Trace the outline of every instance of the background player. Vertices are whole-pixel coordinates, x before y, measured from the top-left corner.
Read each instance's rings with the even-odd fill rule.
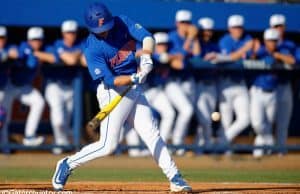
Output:
[[[86,146],[80,151],[73,155],[63,159],[58,162],[52,181],[53,187],[57,190],[62,190],[72,170],[81,165],[89,161],[112,153],[117,147],[120,136],[120,129],[126,121],[132,128],[136,129],[138,133],[145,143],[158,164],[170,181],[170,187],[171,191],[191,191],[191,187],[182,179],[173,160],[171,159],[166,146],[160,137],[159,132],[153,118],[151,110],[139,84],[143,83],[147,75],[152,70],[152,61],[149,55],[153,53],[154,41],[150,33],[145,30],[140,24],[134,22],[125,16],[115,16],[114,18],[104,4],[98,3],[93,3],[87,9],[85,15],[85,21],[91,33],[87,39],[84,53],[88,65],[89,71],[94,80],[101,81],[97,90],[97,97],[100,108],[110,103],[112,99],[127,87],[132,84],[137,84],[123,98],[116,108],[101,122],[101,137],[99,141]],[[140,58],[140,71],[137,72],[137,65],[134,54],[136,41],[141,42],[144,53]]]
[[[73,87],[72,82],[75,70],[73,69],[68,69],[68,71],[63,71],[63,73],[55,72],[55,74],[51,76],[47,83],[45,91],[45,97],[49,105],[50,109],[50,117],[52,126],[54,133],[55,144],[61,146],[68,145],[69,143],[67,132],[69,131],[71,123],[71,117],[73,110]],[[66,20],[61,24],[62,39],[58,40],[54,43],[54,48],[55,64],[59,64],[67,66],[74,66],[79,65],[82,53],[81,49],[82,45],[77,39],[77,35],[78,25],[76,21],[70,20]],[[56,148],[52,150],[56,154],[60,154],[63,150],[60,148]]]
[[[226,141],[230,142],[243,130],[248,126],[250,122],[249,113],[249,101],[248,90],[243,75],[240,71],[235,74],[228,74],[230,75],[223,74],[220,81],[220,108],[221,120],[222,126],[224,130]],[[221,54],[217,55],[213,62],[221,62],[236,61],[242,59],[246,59],[250,57],[253,46],[253,42],[251,36],[244,32],[244,20],[243,16],[239,15],[233,15],[228,18],[228,29],[229,33],[225,35],[220,39],[219,44]],[[236,119],[233,122],[234,114]]]
[[[276,114],[277,99],[276,90],[278,83],[278,78],[276,74],[272,73],[261,73],[256,76],[253,81],[250,91],[251,102],[250,105],[250,110],[251,124],[256,134],[257,134],[254,142],[254,146],[273,145],[274,141],[272,133],[272,126],[273,126]],[[279,32],[274,29],[267,29],[264,33],[264,45],[260,46],[255,54],[257,60],[262,60],[271,68],[277,63],[276,58],[275,60],[274,55],[277,51],[277,43],[279,39]],[[257,158],[263,155],[263,149],[257,149],[253,151],[253,156]]]
[[[7,43],[7,30],[5,26],[0,26],[0,139],[2,144],[6,144],[8,140],[8,135],[6,130],[1,130],[5,123],[6,119],[6,111],[3,105],[4,95],[5,97],[5,92],[9,79],[9,65],[5,63],[9,60],[18,58],[17,46],[9,45]]]
[[[173,132],[172,143],[177,146],[184,143],[185,136],[187,132],[189,123],[193,114],[193,109],[195,85],[188,66],[187,61],[191,57],[200,53],[199,42],[196,40],[198,31],[196,27],[191,24],[192,17],[192,13],[188,10],[178,10],[176,13],[176,30],[169,32],[169,54],[176,55],[180,56],[177,60],[173,60],[171,64],[170,75],[169,81],[166,85],[166,93],[170,101],[177,111],[178,113]],[[176,155],[184,155],[184,149],[180,149],[176,151]]]
[[[198,108],[197,115],[198,122],[199,122],[197,130],[196,144],[201,146],[210,147],[212,143],[212,127],[211,114],[215,111],[217,100],[217,90],[216,86],[217,80],[217,76],[216,72],[212,69],[213,70],[203,72],[199,71],[194,75],[196,82],[197,93],[196,97],[197,97],[196,103]],[[205,17],[198,20],[198,24],[201,30],[200,33],[200,43],[201,49],[200,58],[206,61],[206,57],[213,53],[219,52],[217,43],[213,42],[214,28],[214,21],[210,18]]]
[[[286,152],[283,146],[285,147],[288,134],[288,130],[291,117],[292,113],[293,101],[293,96],[292,91],[291,84],[288,77],[279,76],[279,84],[277,90],[278,99],[277,103],[276,128],[276,141],[277,145],[281,147],[280,153],[283,154]],[[280,35],[280,39],[278,42],[278,51],[275,57],[280,60],[286,59],[286,56],[280,55],[281,51],[285,53],[289,53],[290,60],[287,61],[286,64],[289,69],[293,68],[295,63],[295,59],[293,56],[295,53],[295,45],[292,41],[285,39],[285,30],[286,20],[284,15],[280,14],[275,14],[270,17],[270,27],[274,28],[279,31]]]
[[[31,146],[35,146],[39,145],[43,143],[44,138],[40,136],[36,136],[37,129],[44,107],[44,100],[42,96],[38,90],[32,87],[32,82],[35,77],[39,67],[40,63],[50,63],[54,62],[54,56],[50,53],[52,49],[47,48],[43,45],[44,33],[43,29],[39,27],[33,27],[28,30],[27,35],[27,42],[22,42],[19,49],[18,54],[18,61],[16,65],[12,67],[11,74],[11,84],[9,84],[5,91],[5,95],[3,103],[4,108],[7,112],[7,121],[4,126],[4,128],[8,126],[10,120],[11,110],[11,106],[15,98],[19,98],[20,102],[26,105],[30,108],[25,127],[25,137],[23,140],[24,145]]]

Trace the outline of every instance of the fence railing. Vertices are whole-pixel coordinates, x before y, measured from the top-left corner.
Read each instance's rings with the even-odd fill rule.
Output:
[[[44,66],[42,69],[42,73],[44,80],[46,80],[52,77],[50,76],[59,72],[63,74],[69,71],[73,73],[74,78],[72,83],[74,91],[74,102],[72,132],[72,141],[70,145],[66,146],[58,146],[54,144],[50,144],[34,147],[30,147],[19,144],[9,142],[9,137],[11,129],[7,131],[3,130],[0,131],[1,137],[0,150],[6,153],[10,153],[11,150],[50,150],[56,147],[60,147],[69,150],[77,150],[81,148],[82,131],[84,126],[83,119],[83,91],[85,87],[84,82],[85,76],[88,76],[87,69],[82,67],[74,67],[52,66]],[[282,64],[278,64],[270,68],[270,66],[260,61],[253,61],[245,60],[234,63],[220,64],[214,64],[196,59],[196,60],[191,61],[192,66],[195,71],[208,71],[212,70],[217,71],[220,75],[224,71],[228,73],[232,71],[243,71],[247,73],[254,73],[264,71],[275,71],[289,75],[290,79],[300,78],[300,69],[297,65],[293,70]],[[217,152],[221,150],[228,149],[236,151],[250,151],[258,147],[246,144],[236,144],[228,146],[221,146],[216,145],[208,147],[191,144],[192,145],[183,145],[177,146],[169,145],[170,148],[183,148],[195,151],[199,150],[204,151]],[[290,144],[288,145],[279,147],[277,146],[263,146],[262,148],[275,151],[282,150],[300,151],[300,144]],[[133,146],[128,146],[122,145],[120,149],[125,150]],[[300,125],[300,118],[298,122]]]

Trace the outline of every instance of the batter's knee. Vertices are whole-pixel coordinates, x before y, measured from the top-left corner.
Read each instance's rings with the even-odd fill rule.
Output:
[[[103,151],[105,155],[109,155],[113,153],[116,149],[118,145],[118,142],[114,143],[116,142],[112,143],[108,143],[106,142],[103,148]]]

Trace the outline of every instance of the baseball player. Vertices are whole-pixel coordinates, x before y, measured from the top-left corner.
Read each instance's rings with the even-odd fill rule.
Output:
[[[221,121],[223,129],[224,129],[225,141],[230,142],[243,130],[248,126],[250,122],[249,109],[249,99],[247,87],[245,83],[243,74],[239,72],[232,74],[232,71],[229,75],[223,74],[220,80],[220,107]],[[233,15],[228,18],[228,29],[229,33],[225,35],[221,38],[219,42],[219,46],[221,53],[217,55],[213,61],[217,63],[220,62],[230,62],[248,58],[251,56],[252,46],[253,48],[253,42],[251,36],[244,32],[244,20],[243,16],[239,15]],[[233,122],[234,114],[236,119]]]
[[[251,124],[253,128],[257,135],[253,144],[257,146],[269,145],[273,145],[274,141],[272,133],[272,127],[274,123],[276,112],[276,107],[277,99],[276,90],[278,83],[278,78],[276,74],[272,73],[260,73],[255,77],[252,85],[250,91],[251,102],[250,103],[250,112]],[[264,45],[261,46],[255,54],[257,60],[263,60],[270,68],[277,62],[275,57],[277,50],[277,43],[279,39],[279,32],[274,29],[267,29],[264,33]],[[259,157],[263,156],[263,149],[256,149],[252,152],[254,157]]]
[[[89,71],[94,80],[100,81],[97,91],[97,97],[100,108],[110,103],[111,100],[130,85],[136,84],[123,98],[119,104],[101,123],[101,136],[100,140],[84,147],[82,150],[71,156],[64,158],[58,162],[52,181],[54,189],[58,190],[62,190],[72,170],[91,160],[108,155],[114,151],[118,144],[120,134],[120,130],[126,120],[138,133],[147,146],[156,161],[170,181],[170,191],[191,191],[191,188],[182,178],[174,162],[170,156],[166,146],[160,136],[147,101],[140,86],[145,81],[147,74],[152,70],[152,61],[150,57],[153,51],[154,45],[154,41],[149,32],[145,30],[142,26],[123,15],[113,17],[105,5],[101,3],[93,3],[87,9],[85,15],[85,21],[90,32],[85,44],[84,54],[87,61]],[[140,58],[139,72],[138,67],[135,57],[135,49],[136,41],[141,42],[144,53]]]
[[[50,109],[50,115],[51,123],[54,133],[55,144],[61,146],[68,145],[69,143],[67,132],[70,128],[71,121],[71,117],[73,110],[73,88],[72,83],[73,77],[72,73],[68,73],[64,72],[61,74],[57,72],[47,81],[45,92],[45,97],[49,105]],[[82,46],[77,39],[77,31],[78,25],[76,21],[71,20],[67,20],[62,23],[61,29],[62,35],[62,39],[55,41],[54,46],[55,64],[61,64],[67,66],[75,66],[80,64],[80,60],[82,53],[81,48]],[[54,148],[52,153],[59,154],[64,150],[60,148]]]
[[[20,102],[30,107],[30,111],[26,121],[25,130],[25,137],[23,140],[23,144],[27,146],[37,146],[43,143],[44,138],[40,136],[36,136],[36,132],[44,107],[44,100],[42,96],[38,90],[32,87],[31,82],[35,77],[39,67],[40,63],[50,63],[54,61],[54,57],[51,53],[51,48],[45,47],[43,44],[44,33],[42,28],[38,27],[33,27],[28,30],[27,35],[27,42],[22,42],[19,48],[18,55],[18,61],[16,65],[12,67],[11,74],[10,73],[11,81],[6,88],[3,103],[4,108],[7,112],[7,121],[4,126],[6,129],[10,120],[11,110],[11,106],[14,99],[17,98],[21,101]]]
[[[172,140],[172,144],[176,146],[180,145],[184,143],[184,139],[188,129],[188,125],[191,118],[193,114],[193,109],[195,85],[194,81],[187,63],[188,59],[195,55],[199,55],[200,51],[199,43],[197,39],[197,35],[198,31],[196,27],[191,24],[192,17],[192,13],[188,10],[178,10],[176,13],[176,30],[169,32],[169,54],[181,56],[181,59],[172,61],[170,73],[170,77],[165,89],[168,97],[170,101],[177,111],[178,113],[174,128]],[[178,149],[176,152],[177,155],[183,155],[185,151],[184,149]]]
[[[151,107],[155,109],[159,113],[160,117],[160,121],[159,126],[160,134],[164,142],[168,142],[172,131],[173,123],[175,119],[175,111],[173,107],[168,98],[164,89],[167,79],[169,71],[169,64],[174,56],[168,54],[168,34],[164,32],[158,32],[153,35],[156,43],[155,47],[155,51],[153,57],[155,69],[147,76],[147,80],[145,84],[145,95]],[[139,137],[135,131],[136,130],[132,130],[127,133],[126,138],[128,145],[140,145]],[[130,149],[128,152],[130,156],[135,156],[133,157],[142,156],[146,156],[149,154],[148,150]],[[142,51],[142,49],[136,52],[136,55]]]
[[[16,46],[10,45],[7,44],[7,31],[6,27],[2,26],[0,26],[0,135],[1,139],[0,139],[2,144],[6,144],[8,139],[7,135],[8,135],[6,130],[1,130],[4,126],[4,124],[6,120],[6,111],[3,105],[4,95],[5,97],[5,92],[9,78],[9,73],[8,75],[9,69],[9,65],[7,64],[8,60],[15,59],[16,59],[18,54]]]
[[[196,144],[207,147],[211,146],[212,134],[212,128],[211,115],[214,111],[216,107],[217,99],[217,95],[216,80],[217,76],[213,69],[210,72],[206,71],[202,73],[197,72],[194,76],[197,84],[197,106],[198,110],[196,113],[198,121],[200,125],[198,126],[197,133]],[[205,60],[207,56],[214,52],[219,52],[218,45],[212,41],[214,30],[214,23],[213,19],[205,17],[198,20],[198,24],[201,30],[201,36],[200,40],[201,52],[200,57]]]
[[[277,103],[276,128],[276,142],[278,146],[284,146],[285,147],[288,134],[289,123],[292,115],[293,99],[291,84],[288,77],[279,76],[279,84],[277,90],[278,99]],[[284,15],[280,14],[275,14],[270,17],[270,27],[274,28],[279,31],[280,35],[280,39],[278,42],[278,50],[285,52],[288,50],[290,54],[290,61],[286,62],[287,68],[293,68],[295,62],[295,58],[291,56],[295,54],[295,45],[292,41],[285,39],[285,30],[286,20]],[[282,147],[280,153],[283,154],[287,151]],[[281,59],[285,57],[283,57],[278,52],[277,58]]]

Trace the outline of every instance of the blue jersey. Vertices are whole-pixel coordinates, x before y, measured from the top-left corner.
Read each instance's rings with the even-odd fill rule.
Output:
[[[245,34],[238,40],[233,39],[231,35],[230,34],[226,34],[220,39],[219,43],[219,47],[222,54],[226,54],[227,55],[238,50],[244,46],[248,41],[252,40],[252,37],[249,35]],[[246,58],[250,57],[251,53],[251,51],[248,51],[246,55],[247,55]]]
[[[278,77],[273,73],[260,73],[262,74],[258,74],[255,78],[253,84],[254,85],[263,89],[264,90],[271,91],[275,90],[278,84]],[[276,63],[276,59],[268,52],[264,46],[261,46],[256,55],[257,57],[257,59],[262,60],[270,67],[271,67]]]
[[[169,47],[169,52],[174,54],[175,53],[179,53],[183,55],[185,57],[191,57],[191,54],[184,50],[183,46],[186,39],[186,38],[179,36],[178,32],[175,30],[168,33],[169,40],[169,44],[168,49]]]
[[[183,47],[186,40],[186,38],[180,36],[176,30],[174,30],[168,33],[169,41],[168,50],[169,54],[182,54],[184,58],[183,62],[184,68],[181,70],[177,70],[171,69],[170,74],[171,78],[179,78],[183,80],[184,80],[190,77],[191,76],[191,72],[188,65],[189,63],[189,59],[193,57],[192,53],[187,52]]]
[[[244,46],[248,41],[252,40],[252,38],[250,35],[246,34],[245,34],[238,40],[233,39],[231,35],[228,33],[221,38],[219,42],[219,47],[222,54],[224,54],[228,55],[238,50]],[[239,82],[242,80],[243,80],[244,76],[242,72],[232,72],[227,75],[233,80]],[[251,56],[251,51],[248,51],[245,57],[248,58]],[[225,72],[224,74],[226,76],[227,76]]]
[[[19,58],[17,64],[14,68],[11,73],[11,77],[12,83],[13,83],[18,86],[22,86],[27,84],[31,84],[32,81],[35,77],[37,73],[39,65],[39,61],[37,57],[34,56],[33,51],[33,50],[30,45],[26,42],[22,42],[19,48],[18,55],[19,53]],[[40,51],[50,52],[52,51],[51,47],[43,47]]]
[[[75,44],[73,46],[69,47],[64,44],[63,40],[57,40],[56,42],[55,40],[54,47],[54,52],[56,61],[54,62],[58,63],[62,63],[61,59],[60,58],[60,54],[64,52],[72,52],[70,53],[75,52],[82,52],[82,44],[78,42],[75,42]]]
[[[144,38],[151,35],[148,31],[139,24],[133,21],[125,16],[114,16],[114,24],[113,28],[109,32],[107,38],[103,39],[91,33],[88,37],[86,41],[84,52],[87,61],[88,67],[90,74],[94,80],[100,79],[107,85],[112,86],[114,83],[114,77],[121,75],[130,75],[137,72],[137,63],[135,57],[136,41],[142,42]]]
[[[215,43],[210,41],[208,42],[200,41],[201,49],[201,54],[200,54],[202,58],[207,54],[213,52],[219,52],[220,50],[218,44]]]
[[[58,64],[63,64],[63,62],[60,58],[60,55],[64,52],[71,52],[69,53],[76,52],[82,52],[82,43],[76,41],[74,45],[70,47],[65,45],[62,39],[59,40],[55,41],[54,45],[53,46],[53,53],[55,57],[55,63]],[[68,85],[75,76],[76,72],[74,69],[66,69],[63,71],[55,71],[51,72],[51,71],[46,72],[49,79],[53,81],[57,80],[65,82]]]

